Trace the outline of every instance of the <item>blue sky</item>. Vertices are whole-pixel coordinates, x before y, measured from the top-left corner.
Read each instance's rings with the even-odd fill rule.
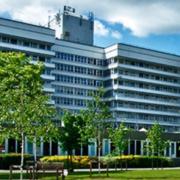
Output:
[[[105,0],[97,2],[97,0],[29,0],[0,0],[0,17],[4,17],[35,24],[39,24],[43,25],[47,24],[48,15],[54,16],[59,9],[62,11],[64,5],[68,5],[74,7],[76,10],[77,14],[87,15],[89,11],[93,11],[95,18],[95,37],[94,39],[95,45],[106,47],[115,43],[124,43],[142,47],[175,54],[180,55],[180,0]],[[56,29],[58,37],[59,26],[58,28],[57,25],[52,25],[52,28]]]
[[[96,35],[95,34],[94,43],[97,45],[105,47],[115,43],[122,43],[129,44],[137,46],[155,50],[166,52],[174,54],[180,55],[180,34],[171,33],[169,34],[161,34],[157,35],[155,34],[151,34],[145,37],[140,37],[133,35],[131,31],[128,29],[124,29],[122,25],[120,24],[114,24],[114,25],[104,22],[106,21],[99,20],[104,23],[103,24],[107,26],[107,28],[110,28],[116,31],[120,32],[121,36],[118,40],[118,38],[114,38],[110,36],[105,36],[107,37]]]

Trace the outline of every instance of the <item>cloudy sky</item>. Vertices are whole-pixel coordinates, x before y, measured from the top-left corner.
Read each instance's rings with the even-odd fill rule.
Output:
[[[93,0],[0,0],[0,17],[10,18],[35,24],[47,25],[48,15],[52,16],[59,10],[62,12],[64,4],[74,7],[77,13],[82,15],[87,16],[90,10],[94,13],[95,21],[95,45],[102,46],[108,46],[114,43],[123,43],[130,44],[152,49],[168,52],[180,55],[180,0],[105,0],[101,1]],[[52,26],[57,29],[57,26]]]

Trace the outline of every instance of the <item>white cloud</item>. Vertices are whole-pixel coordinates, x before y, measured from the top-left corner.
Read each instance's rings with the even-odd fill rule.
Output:
[[[98,2],[95,0],[86,0],[84,1],[80,0],[72,1],[74,0],[69,0],[68,5],[72,6],[76,8],[78,12],[83,13],[87,13],[87,11],[93,11],[98,19],[102,19],[110,23],[122,23],[123,27],[129,29],[133,35],[141,37],[143,36],[147,36],[150,34],[165,34],[180,33],[180,21],[179,23],[180,15],[180,0],[172,0],[174,1],[166,0],[127,0],[106,0]],[[46,24],[48,20],[48,10],[51,10],[54,14],[59,8],[62,9],[63,5],[67,4],[67,0],[17,0],[0,0],[0,12],[4,12],[8,11],[13,18],[20,20],[27,21],[31,23],[42,24]],[[99,29],[101,28],[101,33],[108,34],[113,36],[118,37],[117,33],[113,33],[105,26],[98,25]]]
[[[116,39],[121,39],[122,38],[122,34],[118,31],[111,31],[111,36]]]
[[[94,31],[95,35],[99,36],[103,36],[105,37],[109,36],[116,39],[121,39],[122,37],[121,33],[118,31],[114,30],[108,26],[105,26],[101,21],[97,20],[95,20],[94,23]]]
[[[108,36],[110,32],[110,31],[107,27],[106,28],[104,24],[97,20],[95,20],[94,23],[94,33],[99,36]]]

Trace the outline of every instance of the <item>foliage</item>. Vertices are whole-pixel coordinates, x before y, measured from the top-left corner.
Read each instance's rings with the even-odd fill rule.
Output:
[[[30,58],[26,58],[25,54],[19,53],[0,53],[0,115],[0,126],[2,134],[6,137],[11,138],[15,138],[21,140],[22,148],[21,152],[22,154],[21,163],[21,167],[23,167],[24,139],[26,135],[26,137],[49,136],[49,132],[51,131],[55,132],[55,128],[51,122],[51,119],[54,114],[54,110],[48,103],[50,97],[43,92],[43,84],[42,80],[40,76],[44,68],[42,63],[32,64]]]
[[[84,128],[85,126],[85,133],[82,135],[85,136],[87,140],[89,138],[93,138],[97,140],[98,154],[99,163],[100,161],[100,153],[102,145],[102,141],[104,137],[106,137],[108,133],[108,129],[111,125],[110,118],[112,117],[108,106],[106,102],[104,100],[104,90],[103,88],[99,88],[93,95],[92,93],[92,101],[91,99],[88,103],[87,110],[86,110],[83,112],[85,121],[86,122]],[[100,173],[100,162],[98,166],[99,171]]]
[[[119,154],[121,155],[127,146],[128,144],[128,140],[125,138],[129,130],[124,125],[122,122],[119,126],[114,129],[111,129],[110,134],[110,138],[115,147],[114,153],[115,155],[119,155]]]
[[[76,116],[78,115],[72,113],[68,111],[66,111],[64,115],[62,117],[63,126],[59,132],[59,139],[61,143],[63,150],[68,152],[68,155],[72,155],[72,150],[75,149],[79,148],[80,144],[80,134],[79,129],[82,125],[82,122],[80,118],[79,117],[81,116]]]
[[[13,164],[14,165],[19,165],[21,160],[21,154],[14,153],[10,153],[8,154],[0,154],[0,169],[9,169],[9,166]],[[32,157],[31,155],[26,154],[24,155],[25,163],[28,159],[29,161]]]
[[[63,123],[63,128],[62,126],[59,132],[59,141],[61,142],[61,146],[63,150],[67,152],[67,155],[70,155],[70,162],[68,168],[71,172],[73,169],[73,165],[72,158],[73,150],[75,150],[79,148],[81,143],[82,143],[81,132],[82,134],[81,129],[83,129],[84,123],[84,119],[78,114],[74,114],[68,111],[65,111],[65,112],[61,119]]]
[[[90,138],[94,138],[99,139],[99,135],[100,136],[100,140],[105,136],[107,135],[107,129],[110,125],[110,123],[109,119],[111,118],[111,114],[109,108],[107,104],[103,99],[104,95],[104,90],[103,88],[99,88],[93,95],[92,93],[92,101],[91,99],[88,103],[88,107],[84,114],[86,114],[86,127],[89,132],[87,132],[87,133]]]
[[[157,156],[161,155],[162,153],[163,155],[164,150],[167,146],[167,142],[162,138],[163,130],[159,124],[157,123],[155,123],[148,132],[147,135],[147,139],[150,143],[148,145],[148,149],[152,156],[156,155]]]
[[[88,168],[89,166],[90,158],[87,156],[72,156],[72,159],[73,167],[78,168]],[[67,167],[68,161],[67,156],[46,156],[42,158],[41,157],[40,161],[45,162],[64,162],[65,166],[66,169]]]
[[[140,168],[151,167],[152,158],[154,158],[155,164],[156,166],[156,162],[161,162],[162,166],[165,167],[171,166],[173,165],[172,160],[169,159],[164,157],[152,157],[136,155],[123,155],[119,156],[103,156],[100,158],[100,162],[106,167],[107,162],[110,168],[114,168],[116,163],[117,167],[120,167],[120,162],[122,162],[122,164],[125,168],[125,164],[128,163],[128,167],[132,167],[136,168],[138,167]],[[77,168],[89,168],[89,165],[90,161],[94,161],[97,162],[98,160],[98,158],[97,157],[79,156],[73,156],[72,158],[73,166]],[[67,156],[46,156],[40,159],[40,160],[44,162],[64,162],[66,166],[67,162]],[[92,167],[97,168],[97,163]]]

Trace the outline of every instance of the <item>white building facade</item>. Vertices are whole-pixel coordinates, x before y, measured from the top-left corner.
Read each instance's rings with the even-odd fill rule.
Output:
[[[180,56],[137,47],[124,44],[116,44],[106,48],[98,47],[93,45],[93,23],[92,19],[85,19],[81,17],[78,18],[68,14],[63,14],[64,20],[68,19],[72,26],[67,23],[63,22],[66,27],[63,32],[62,39],[56,39],[54,30],[48,28],[0,18],[0,51],[20,51],[25,53],[32,58],[33,62],[39,60],[44,62],[45,66],[45,70],[42,76],[44,83],[44,91],[51,94],[52,98],[50,103],[55,106],[60,116],[65,108],[73,112],[77,112],[82,109],[85,109],[87,100],[91,100],[90,93],[103,86],[106,91],[105,99],[109,106],[113,116],[112,120],[116,123],[124,122],[129,127],[133,129],[137,132],[143,128],[148,129],[156,121],[164,128],[165,132],[172,134],[180,132]],[[41,143],[39,150],[39,155],[63,154],[61,149],[60,142],[56,143],[50,141],[49,143]],[[144,139],[134,139],[130,138],[128,148],[125,154],[143,154],[143,147]],[[179,152],[179,145],[177,138],[172,138],[171,143],[165,155],[172,157],[176,157]],[[77,154],[88,154],[92,156],[96,154],[96,141],[95,143],[74,152]],[[6,152],[18,152],[18,142],[13,140],[6,140],[5,145]],[[109,139],[104,139],[102,151],[102,155],[109,153],[112,147]],[[26,153],[33,153],[33,145],[26,140],[25,149]],[[84,37],[86,30],[90,37]],[[84,35],[80,39],[79,32]],[[74,27],[74,35],[72,30],[71,27]]]

